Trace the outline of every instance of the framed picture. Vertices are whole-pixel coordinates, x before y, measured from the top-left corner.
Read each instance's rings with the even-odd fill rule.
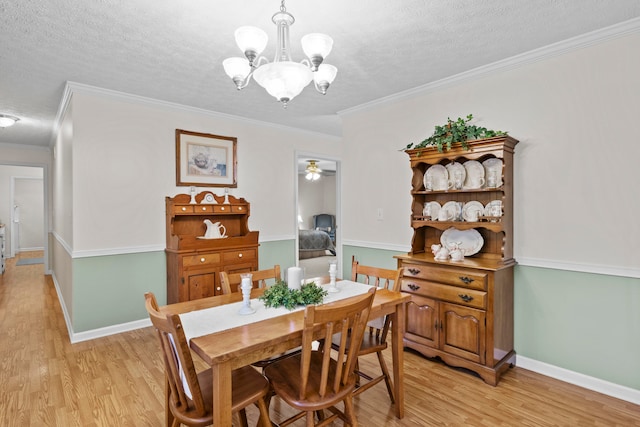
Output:
[[[177,186],[237,187],[237,167],[236,152],[237,138],[187,131],[176,128],[176,174]]]

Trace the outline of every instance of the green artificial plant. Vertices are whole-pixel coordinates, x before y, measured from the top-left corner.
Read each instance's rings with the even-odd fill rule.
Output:
[[[417,144],[411,143],[406,146],[403,150],[423,148],[434,146],[442,153],[445,149],[449,151],[454,143],[460,143],[463,149],[468,150],[469,148],[467,142],[468,141],[506,135],[508,132],[492,130],[470,123],[473,118],[472,113],[463,118],[459,118],[454,121],[447,117],[447,124],[436,126],[432,135]]]
[[[329,294],[326,290],[312,282],[302,285],[300,289],[289,289],[287,283],[280,280],[264,291],[263,295],[258,298],[263,301],[266,307],[278,307],[283,306],[288,309],[291,310],[298,306],[302,305],[319,304],[323,302],[323,298]]]

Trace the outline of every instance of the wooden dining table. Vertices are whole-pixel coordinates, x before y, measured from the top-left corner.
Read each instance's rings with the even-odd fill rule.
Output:
[[[302,339],[304,310],[302,310],[244,325],[207,334],[192,338],[189,342],[190,348],[206,363],[211,366],[213,375],[213,426],[232,426],[231,399],[231,374],[233,370],[282,353],[301,345]],[[375,318],[386,315],[391,316],[391,340],[395,397],[395,416],[400,419],[404,417],[403,346],[405,305],[410,299],[410,295],[378,288],[373,302],[370,318]],[[181,314],[241,301],[243,296],[239,291],[234,293],[167,305],[159,308],[161,312],[167,314]],[[165,393],[166,426],[170,426],[173,418],[168,405],[168,388]],[[321,284],[327,284],[329,280],[328,276],[306,280]],[[252,289],[251,298],[257,298],[262,294],[263,289]]]

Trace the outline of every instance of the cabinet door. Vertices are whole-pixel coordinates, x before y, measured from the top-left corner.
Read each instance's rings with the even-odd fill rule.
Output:
[[[486,314],[483,310],[479,310],[455,304],[440,302],[440,321],[442,331],[441,344],[442,350],[448,353],[482,364],[485,362],[485,334],[486,326],[485,322]]]
[[[192,272],[185,277],[185,284],[188,295],[188,300],[191,300],[203,298],[221,294],[218,283],[219,279],[218,277],[219,273],[216,269],[215,271],[210,271]]]
[[[438,331],[437,327],[438,311],[438,304],[435,300],[412,294],[412,298],[406,306],[406,326],[405,337],[410,340],[430,347],[438,347]]]

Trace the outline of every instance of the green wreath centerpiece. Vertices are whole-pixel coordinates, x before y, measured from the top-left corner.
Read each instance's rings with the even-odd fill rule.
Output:
[[[328,295],[328,291],[313,282],[306,283],[299,289],[289,289],[288,285],[284,281],[280,280],[264,291],[263,295],[259,296],[259,300],[263,301],[266,307],[278,307],[283,306],[290,310],[302,305],[319,304],[323,302],[323,298]]]

